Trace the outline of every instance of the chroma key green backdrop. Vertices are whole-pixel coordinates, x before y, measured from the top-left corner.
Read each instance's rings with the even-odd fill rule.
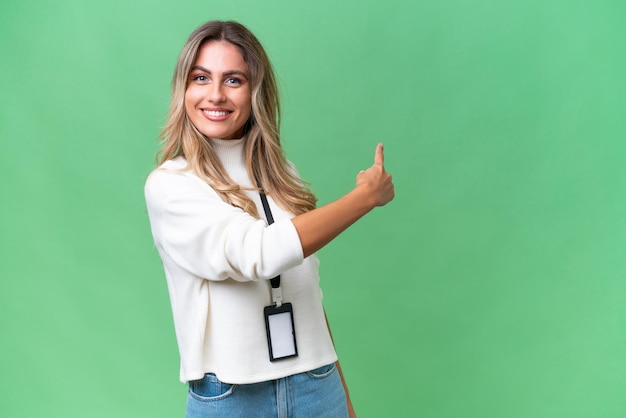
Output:
[[[152,242],[143,197],[143,183],[153,164],[169,98],[169,83],[176,57],[188,34],[206,19],[237,19],[249,26],[264,43],[278,73],[284,105],[283,136],[287,153],[324,204],[351,189],[356,173],[372,163],[376,142],[386,143],[386,169],[394,175],[397,197],[389,206],[374,211],[320,253],[325,306],[359,417],[601,418],[626,416],[626,121],[626,3],[620,0],[266,1],[1,0],[0,9],[0,183],[0,417],[182,417],[187,389],[178,380],[178,356],[164,274]]]

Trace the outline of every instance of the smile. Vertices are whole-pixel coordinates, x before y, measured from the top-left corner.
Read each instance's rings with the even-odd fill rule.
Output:
[[[227,111],[220,111],[210,110],[206,110],[202,109],[203,113],[209,116],[214,117],[221,117],[226,116],[233,112]]]

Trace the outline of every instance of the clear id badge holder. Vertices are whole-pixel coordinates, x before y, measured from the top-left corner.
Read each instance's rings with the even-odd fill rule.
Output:
[[[268,344],[269,356],[272,362],[297,356],[297,349],[296,340],[293,317],[293,309],[291,303],[283,303],[273,295],[280,292],[280,287],[276,288],[272,287],[272,292],[275,303],[276,304],[264,307],[264,312]]]
[[[283,303],[279,275],[270,280],[273,304],[264,308],[264,313],[269,355],[270,362],[272,362],[298,356],[293,316],[293,308],[291,303]],[[261,198],[268,224],[273,224],[273,218],[265,195],[261,193]]]

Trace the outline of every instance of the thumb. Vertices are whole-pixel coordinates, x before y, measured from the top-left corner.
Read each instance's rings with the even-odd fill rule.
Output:
[[[375,154],[374,165],[382,166],[384,169],[384,147],[382,143],[379,143],[376,148]]]

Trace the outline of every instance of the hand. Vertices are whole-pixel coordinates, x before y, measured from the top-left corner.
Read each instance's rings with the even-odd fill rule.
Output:
[[[356,181],[357,188],[365,188],[369,197],[371,197],[373,206],[383,206],[393,199],[395,195],[391,175],[384,170],[384,160],[383,143],[377,145],[375,153],[374,164],[366,170],[362,170],[357,176]]]

